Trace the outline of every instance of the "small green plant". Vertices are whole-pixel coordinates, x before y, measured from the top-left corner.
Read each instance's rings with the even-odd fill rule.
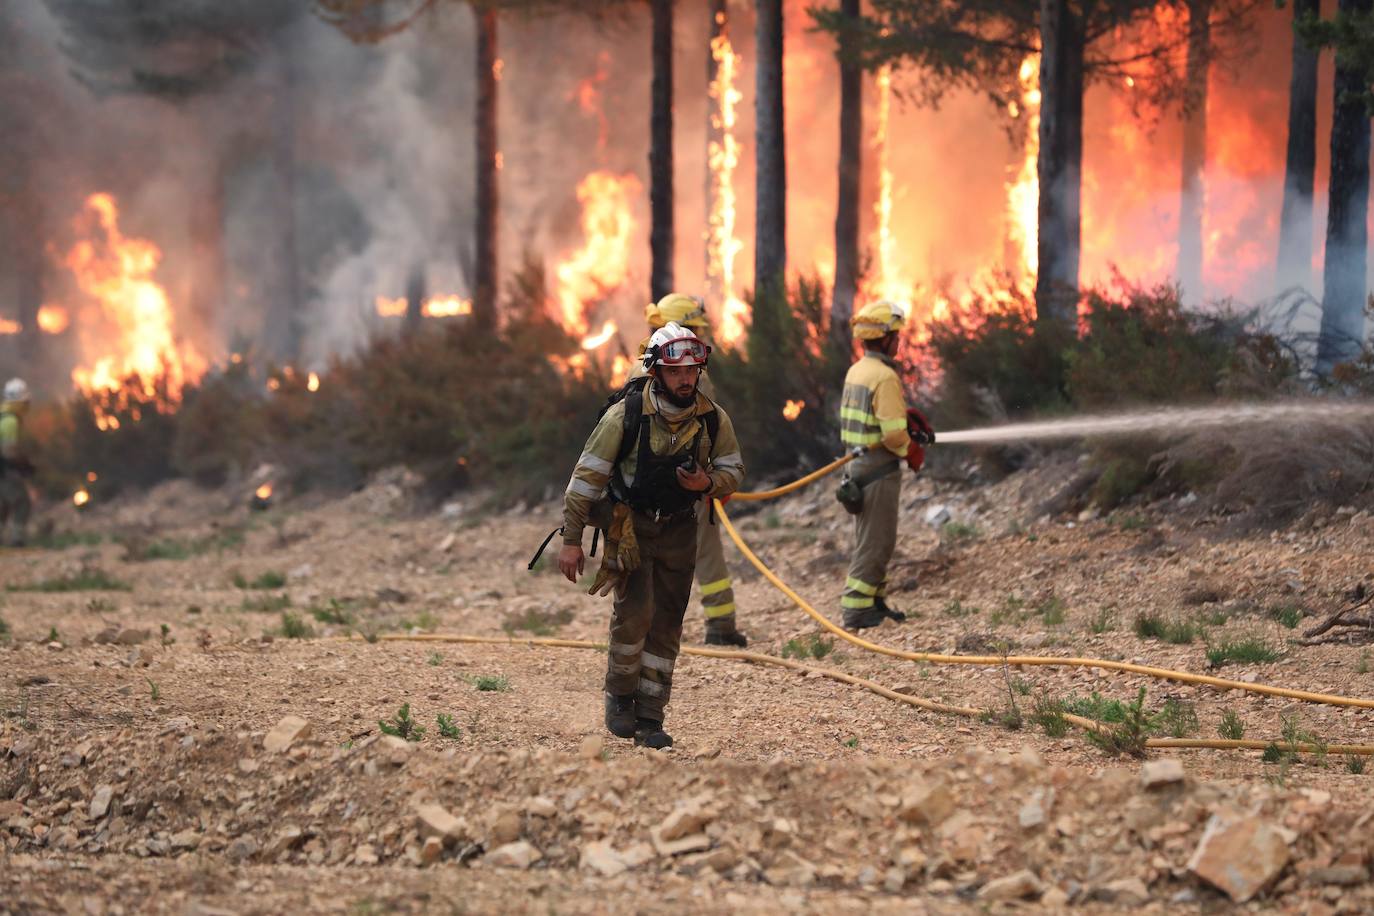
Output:
[[[1102,608],[1089,622],[1089,628],[1092,633],[1097,634],[1101,634],[1109,631],[1115,629],[1116,622],[1115,615],[1110,608]]]
[[[1263,750],[1261,759],[1265,763],[1277,763],[1284,759],[1284,753],[1275,742],[1270,742]]]
[[[175,643],[175,639],[170,636],[171,630],[169,624],[163,623],[160,626],[161,645],[165,648]]]
[[[479,691],[486,692],[507,692],[512,689],[509,679],[503,675],[478,675],[464,679]]]
[[[34,592],[55,593],[79,591],[132,591],[132,586],[108,575],[104,570],[97,568],[85,568],[76,573],[36,582],[6,585],[6,590],[12,592]]]
[[[1289,604],[1271,609],[1269,616],[1287,629],[1294,629],[1300,624],[1305,614],[1303,609],[1296,605]]]
[[[1231,662],[1248,663],[1263,663],[1275,661],[1280,657],[1280,653],[1257,638],[1247,638],[1242,640],[1225,642],[1207,648],[1206,656],[1212,667],[1219,667]]]
[[[49,643],[60,643],[62,642],[58,631],[56,627],[52,626],[46,640]]]
[[[41,535],[31,541],[32,546],[39,549],[54,550],[62,550],[75,546],[96,546],[103,542],[103,536],[96,533],[68,531],[61,531]]]
[[[1138,636],[1145,639],[1158,639],[1173,644],[1189,644],[1200,635],[1200,629],[1190,621],[1182,620],[1167,620],[1155,614],[1142,614],[1135,617],[1134,630]]]
[[[374,629],[368,629],[362,633],[365,642],[371,644],[375,644],[379,642],[379,633]]]
[[[1360,775],[1364,774],[1366,762],[1364,757],[1352,754],[1346,757],[1345,761],[1347,771],[1354,775]]]
[[[285,638],[294,639],[303,639],[313,636],[313,630],[300,615],[294,614],[288,611],[283,611],[281,618],[281,633]]]
[[[1367,649],[1361,653],[1357,662],[1356,669],[1356,673],[1361,674],[1367,674],[1370,670],[1370,655]]]
[[[1121,531],[1129,531],[1140,530],[1148,527],[1148,519],[1141,515],[1137,514],[1119,514],[1114,517],[1115,524]]]
[[[116,604],[108,598],[101,596],[89,598],[85,606],[86,612],[99,615],[113,613],[116,609]]]
[[[848,739],[844,742],[844,746],[851,748],[857,748],[859,744],[859,740],[857,736]]]
[[[443,661],[443,655],[435,650],[428,656],[427,663],[431,666],[437,667],[441,665]]]
[[[327,606],[312,605],[310,612],[317,621],[327,624],[346,626],[353,624],[353,617],[337,598],[329,598]]]
[[[1219,627],[1225,625],[1229,619],[1229,615],[1226,610],[1220,608],[1216,608],[1203,613],[1203,621],[1209,626]]]
[[[540,637],[551,636],[573,620],[573,613],[564,607],[555,611],[539,608],[528,608],[520,615],[507,618],[502,625],[502,629],[508,633],[524,631]]]
[[[243,611],[263,613],[278,613],[292,606],[292,602],[288,593],[283,593],[276,595],[265,595],[251,598],[245,597],[242,601],[240,607]]]
[[[781,527],[782,523],[782,519],[776,510],[771,510],[765,514],[763,521],[766,528],[771,530]]]
[[[185,613],[192,615],[198,615],[203,613],[202,608],[198,605],[191,605],[186,608]]]
[[[1134,631],[1139,638],[1146,639],[1157,639],[1162,638],[1165,625],[1164,619],[1156,614],[1138,614],[1134,621]]]
[[[976,540],[980,535],[979,529],[972,524],[955,521],[949,521],[944,524],[940,530],[940,535],[942,540],[952,543],[970,542]]]
[[[1245,725],[1236,712],[1230,709],[1225,709],[1218,727],[1218,734],[1221,738],[1231,740],[1241,740],[1245,733]]]
[[[1066,606],[1062,599],[1055,596],[1051,596],[1035,608],[1037,612],[1041,617],[1044,625],[1048,627],[1058,626],[1064,623]]]
[[[1024,610],[1025,604],[1024,600],[1010,594],[1003,601],[1001,605],[992,612],[989,619],[992,626],[999,626],[1008,621],[1015,623],[1024,622],[1026,616]]]
[[[1032,724],[1040,726],[1048,737],[1055,738],[1062,738],[1068,733],[1070,725],[1065,716],[1065,708],[1062,700],[1041,693],[1035,700],[1029,720]]]
[[[12,633],[9,624],[2,618],[0,618],[0,645],[8,644],[12,638]]]
[[[425,729],[416,723],[411,716],[410,703],[404,703],[390,721],[378,720],[379,728],[383,734],[399,737],[407,741],[418,742],[424,737]]]
[[[152,702],[158,702],[160,699],[160,688],[158,684],[150,678],[145,678],[150,688],[150,697]]]
[[[1105,698],[1095,691],[1087,698],[1071,697],[1063,702],[1064,709],[1069,713],[1101,722],[1114,723],[1124,722],[1128,713],[1128,705],[1118,700]]]
[[[974,606],[965,606],[958,598],[950,601],[942,608],[941,613],[945,616],[953,618],[959,618],[980,614],[982,609]]]
[[[804,659],[811,658],[820,659],[830,654],[834,648],[834,640],[826,640],[813,633],[804,639],[798,638],[789,639],[782,648],[782,658],[789,658]]]
[[[1019,695],[1024,696],[1030,696],[1033,690],[1033,684],[1023,678],[1017,677],[1011,680],[1012,689]]]
[[[233,577],[233,583],[238,589],[269,590],[281,588],[286,584],[286,577],[282,572],[269,570],[250,580],[246,579],[241,573],[235,573]]]
[[[437,729],[440,736],[448,739],[452,739],[456,740],[462,738],[462,731],[460,727],[454,724],[452,715],[441,713],[436,716]]]
[[[1002,672],[1007,701],[1005,707],[998,710],[986,710],[982,718],[986,721],[992,722],[1010,730],[1019,730],[1024,724],[1025,720],[1016,699],[1017,693],[1013,685],[1004,649],[1003,654]]]
[[[1199,733],[1200,729],[1198,718],[1194,704],[1170,698],[1165,702],[1155,720],[1158,730],[1173,738],[1185,738]]]
[[[1156,728],[1153,717],[1144,711],[1145,688],[1141,687],[1135,700],[1126,706],[1123,720],[1109,728],[1101,728],[1087,732],[1088,740],[1112,757],[1123,753],[1143,758],[1149,736]]]
[[[1305,751],[1312,754],[1315,762],[1320,768],[1325,768],[1328,751],[1328,743],[1315,733],[1302,727],[1299,715],[1295,714],[1291,716],[1281,715],[1280,734],[1286,744],[1284,752],[1295,760],[1299,752]]]
[[[439,621],[437,617],[432,613],[428,611],[421,611],[413,620],[408,618],[400,620],[398,625],[401,629],[406,631],[415,630],[433,630],[438,627]]]

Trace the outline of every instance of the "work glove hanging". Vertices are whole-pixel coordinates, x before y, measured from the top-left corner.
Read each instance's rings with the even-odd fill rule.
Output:
[[[640,554],[630,509],[626,504],[617,504],[612,513],[606,536],[603,558],[588,594],[595,596],[605,596],[614,592],[616,599],[623,598],[629,574],[640,566]]]
[[[908,433],[911,439],[923,445],[935,444],[936,439],[935,432],[928,420],[921,411],[911,406],[906,412]]]
[[[912,437],[907,450],[906,459],[906,463],[914,473],[919,473],[923,465],[925,457],[925,452],[924,448],[915,437]]]

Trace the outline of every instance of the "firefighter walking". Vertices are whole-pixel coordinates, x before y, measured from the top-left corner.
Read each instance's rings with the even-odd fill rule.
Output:
[[[918,472],[924,459],[923,443],[934,441],[929,425],[918,411],[907,407],[895,359],[906,314],[899,307],[885,300],[867,305],[852,318],[853,337],[861,342],[864,353],[850,368],[845,378],[840,407],[841,439],[847,449],[863,452],[850,466],[840,493],[853,493],[845,506],[855,513],[855,544],[841,600],[844,626],[854,630],[877,626],[885,620],[904,621],[906,615],[887,604],[887,568],[895,550],[903,463]]]
[[[0,545],[14,547],[25,546],[31,505],[25,478],[32,474],[33,467],[23,448],[22,421],[28,410],[30,399],[29,387],[22,379],[13,378],[3,386],[3,399],[0,403]]]
[[[648,377],[629,381],[596,424],[575,467],[565,495],[560,571],[573,583],[584,570],[583,535],[590,520],[606,532],[605,551],[591,593],[615,593],[610,629],[604,703],[606,727],[615,735],[658,750],[673,745],[663,725],[697,558],[698,504],[704,499],[729,497],[742,483],[744,467],[734,429],[727,414],[698,389],[711,349],[690,331],[671,321],[651,336],[643,361]]]
[[[705,619],[705,645],[748,646],[747,636],[738,629],[735,594],[723,547],[720,528],[715,519],[712,504],[708,499],[698,502],[696,577]],[[703,304],[695,298],[679,293],[671,293],[646,308],[646,318],[651,334],[671,321],[690,330],[709,346],[709,325]],[[708,372],[702,372],[699,384],[699,391],[714,403],[716,394]],[[645,373],[642,364],[635,364],[630,374],[631,379]],[[648,345],[647,338],[640,350],[641,357]]]

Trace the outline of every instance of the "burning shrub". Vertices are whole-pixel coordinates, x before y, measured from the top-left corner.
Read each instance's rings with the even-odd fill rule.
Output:
[[[838,454],[837,403],[851,353],[829,337],[828,308],[821,280],[801,278],[782,301],[756,300],[752,302],[753,325],[745,349],[727,349],[712,355],[711,375],[722,403],[738,430],[749,476],[754,482],[803,468],[808,470]]]
[[[187,392],[177,417],[177,427],[172,449],[172,464],[177,471],[203,485],[219,485],[244,473],[265,440],[262,418],[264,400],[260,381],[253,379],[248,360],[240,358],[221,371],[210,373],[194,388]]]

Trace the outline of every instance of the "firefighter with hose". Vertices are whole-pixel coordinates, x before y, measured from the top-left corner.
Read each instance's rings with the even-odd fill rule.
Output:
[[[29,386],[21,379],[14,378],[5,383],[0,408],[0,546],[21,547],[26,544],[26,530],[31,508],[26,478],[32,475],[34,468],[23,449],[22,421],[28,410],[30,399]]]
[[[885,620],[904,621],[907,616],[887,604],[887,568],[895,549],[903,463],[918,473],[924,461],[924,445],[934,442],[934,432],[920,411],[907,407],[895,359],[906,317],[901,307],[885,299],[868,304],[852,318],[852,335],[863,346],[863,354],[846,373],[840,409],[841,440],[847,449],[860,454],[850,465],[836,495],[855,517],[855,544],[841,601],[844,627],[854,630],[878,626]]]

